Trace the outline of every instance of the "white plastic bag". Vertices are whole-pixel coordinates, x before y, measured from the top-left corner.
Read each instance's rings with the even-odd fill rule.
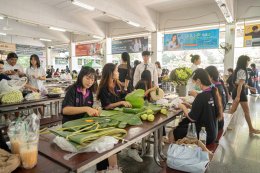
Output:
[[[53,141],[56,144],[63,150],[66,151],[71,152],[71,153],[64,156],[64,160],[68,160],[75,155],[79,153],[90,152],[95,152],[102,153],[111,149],[115,146],[114,145],[118,143],[118,140],[113,137],[109,136],[104,136],[94,141],[88,145],[84,148],[80,150],[79,150],[70,143],[69,141],[62,137],[56,136]]]
[[[177,98],[173,99],[169,105],[171,107],[173,107],[178,108],[179,104],[183,103],[183,102],[180,98]]]
[[[41,98],[41,94],[37,92],[32,92],[34,93],[30,93],[25,96],[25,99],[28,100],[36,100]]]

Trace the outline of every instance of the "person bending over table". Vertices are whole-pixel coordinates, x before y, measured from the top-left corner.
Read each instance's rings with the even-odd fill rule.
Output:
[[[121,88],[119,81],[119,76],[118,69],[116,65],[112,63],[107,63],[104,67],[102,71],[102,74],[101,79],[97,93],[97,100],[101,101],[102,108],[107,110],[116,108],[117,107],[132,107],[132,105],[128,102],[123,100],[124,95]],[[105,160],[98,164],[97,165],[97,170],[100,171],[109,168],[110,171],[119,171],[116,173],[118,173],[122,172],[118,169],[117,164],[117,157],[118,156],[114,155],[109,158]]]
[[[189,112],[186,106],[182,104],[179,105],[179,108],[183,110],[184,114],[186,117],[173,131],[173,133],[169,133],[169,138],[170,142],[176,141],[185,137],[187,133],[189,123],[195,123],[196,127],[197,134],[199,134],[201,127],[206,127],[207,136],[206,143],[207,145],[212,143],[216,141],[217,135],[217,120],[223,116],[221,100],[218,90],[212,85],[208,73],[204,70],[200,68],[193,72],[192,79],[195,85],[199,86],[203,93],[199,93],[192,104],[191,111]]]
[[[72,85],[68,88],[64,99],[62,105],[62,112],[63,116],[62,123],[73,120],[82,118],[84,117],[86,113],[90,116],[99,116],[100,112],[96,109],[92,108],[93,104],[93,94],[96,90],[97,87],[95,70],[93,68],[89,67],[85,66],[87,67],[82,67],[82,68],[78,76],[76,83]],[[112,167],[113,166],[117,165],[117,161],[115,161],[115,165],[112,165],[113,162],[111,162]],[[108,159],[113,161],[114,157],[110,158]]]

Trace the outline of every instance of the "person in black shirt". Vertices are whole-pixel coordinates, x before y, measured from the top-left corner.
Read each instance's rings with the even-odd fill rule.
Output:
[[[102,71],[101,81],[100,82],[97,93],[97,100],[101,101],[102,108],[107,110],[112,109],[123,106],[126,107],[132,107],[132,105],[128,102],[123,99],[121,87],[119,81],[119,76],[118,69],[116,65],[112,63],[107,63],[104,67]],[[112,169],[117,167],[117,157],[118,156],[114,155],[97,164],[97,170],[99,171],[107,169],[108,166]]]
[[[254,88],[247,85],[248,76],[247,71],[247,66],[248,66],[251,58],[245,55],[241,55],[238,59],[237,64],[237,66],[234,73],[233,82],[235,86],[234,91],[233,89],[232,96],[233,102],[230,111],[231,114],[235,113],[239,104],[240,104],[244,112],[244,115],[249,128],[249,133],[254,134],[260,134],[260,130],[254,128],[251,121],[250,112],[248,104],[247,96],[245,92],[245,88],[246,89],[254,90]]]
[[[63,118],[62,122],[65,123],[65,122],[81,118],[83,118],[86,114],[90,116],[98,116],[100,112],[96,109],[92,108],[93,104],[93,92],[95,92],[97,87],[96,80],[95,70],[93,68],[89,67],[85,66],[87,67],[82,67],[82,68],[78,76],[76,83],[72,85],[68,88],[64,99],[62,105],[62,110]]]
[[[206,127],[207,136],[206,143],[209,144],[213,143],[216,139],[217,135],[217,120],[223,117],[223,110],[220,97],[217,88],[213,87],[210,81],[208,73],[203,69],[199,68],[193,72],[192,79],[195,84],[200,87],[203,92],[198,94],[193,103],[189,113],[187,107],[183,104],[179,104],[179,108],[183,110],[184,114],[186,117],[173,132],[173,136],[171,132],[168,140],[173,141],[184,138],[186,136],[188,127],[188,123],[194,122],[196,126],[197,133],[198,135],[202,127]]]
[[[125,101],[124,100],[121,88],[119,81],[119,76],[118,69],[116,65],[112,63],[107,63],[104,67],[102,73],[102,75],[99,87],[97,93],[97,100],[100,100],[103,109],[114,109],[114,108],[122,106],[127,107],[131,107],[131,105],[129,102]]]
[[[258,94],[260,94],[260,89],[258,81],[259,80],[258,77],[258,70],[256,68],[256,64],[253,63],[249,66],[251,66],[252,71],[250,75],[252,79],[253,87],[255,87],[257,91]]]
[[[228,71],[229,76],[226,82],[227,83],[228,91],[228,92],[230,96],[234,87],[233,80],[233,70],[234,69],[230,68],[226,71]]]
[[[141,75],[141,80],[139,81],[138,82],[135,87],[135,89],[141,89],[145,90],[145,99],[149,99],[147,100],[150,101],[150,97],[149,93],[152,91],[156,90],[158,88],[157,86],[153,87],[152,88],[151,72],[148,70],[144,70]]]
[[[216,67],[214,66],[208,66],[205,70],[207,71],[211,80],[211,81],[215,86],[217,88],[221,98],[222,105],[223,111],[225,110],[227,102],[228,102],[228,92],[225,86],[224,85],[223,81],[219,78],[219,73]],[[219,118],[218,125],[218,130],[222,130],[224,126],[224,119],[222,116],[220,120]]]
[[[122,63],[118,66],[119,77],[119,81],[120,81],[122,86],[124,87],[124,91],[131,92],[133,90],[133,86],[132,86],[130,81],[131,81],[132,77],[131,79],[131,72],[130,57],[128,53],[127,52],[123,52],[121,56],[121,59]]]

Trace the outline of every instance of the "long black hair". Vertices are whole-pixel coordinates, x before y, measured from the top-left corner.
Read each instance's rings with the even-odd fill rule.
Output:
[[[250,57],[246,55],[241,55],[240,57],[239,55],[239,59],[238,57],[236,68],[234,72],[233,79],[233,84],[235,84],[237,77],[237,72],[242,69],[243,70],[245,71],[246,75],[246,83],[248,79],[247,66],[248,61],[250,61]]]
[[[92,67],[84,66],[83,66],[80,71],[78,75],[77,80],[72,86],[79,87],[83,87],[83,85],[82,81],[85,75],[86,76],[90,76],[90,77],[94,78],[94,82],[92,86],[88,89],[92,91],[92,92],[96,92],[97,88],[97,82],[96,78],[97,79],[95,71]]]
[[[114,88],[109,88],[109,82],[111,78],[112,80],[114,71],[116,68],[118,66],[112,63],[108,63],[103,67],[102,74],[99,86],[97,92],[97,100],[100,100],[100,92],[102,88],[108,88],[109,92],[113,93],[112,94],[117,96],[117,95],[114,90]],[[116,84],[120,89],[121,91],[121,86],[119,84],[117,79]]]
[[[222,119],[223,117],[223,107],[221,102],[221,98],[218,89],[215,87],[210,87],[212,88],[211,92],[213,97],[215,108],[216,117],[219,119]],[[192,79],[195,81],[199,79],[200,80],[202,85],[207,86],[211,86],[212,84],[210,80],[209,75],[204,69],[200,68],[198,68],[193,72]]]
[[[139,81],[138,82],[135,87],[137,89],[139,88],[137,87],[138,85],[139,87],[140,83],[145,83],[146,90],[150,89],[152,87],[152,83],[151,72],[148,70],[144,70],[141,75],[141,80]]]
[[[131,69],[130,60],[130,56],[127,52],[123,52],[121,55],[121,59],[125,62],[127,63],[127,76],[131,77]]]
[[[37,68],[41,67],[40,66],[40,60],[38,56],[39,55],[33,54],[30,56],[30,67],[32,67],[31,59],[32,61],[33,57],[36,61]]]
[[[220,80],[219,72],[215,66],[209,66],[204,70],[206,70],[210,77],[213,81],[214,82],[220,82],[225,93],[221,94],[220,95],[222,99],[222,102],[223,108],[224,110],[226,106],[226,102],[228,101],[228,91],[225,85],[224,86],[224,82],[221,78]],[[222,90],[221,88],[220,90]]]

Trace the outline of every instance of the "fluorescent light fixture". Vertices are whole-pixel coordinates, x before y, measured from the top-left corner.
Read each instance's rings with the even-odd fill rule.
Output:
[[[52,40],[43,38],[41,38],[38,40],[49,42],[53,41]]]
[[[165,33],[171,33],[176,32],[187,31],[198,30],[203,29],[203,30],[211,28],[218,28],[223,27],[226,25],[224,24],[216,24],[214,25],[201,26],[186,28],[182,28],[178,29],[170,30],[165,31]]]
[[[3,20],[4,18],[5,17],[0,15],[0,20]]]
[[[88,5],[77,0],[71,0],[72,4],[73,4],[86,9],[92,11],[96,10],[95,9],[95,7]]]
[[[98,39],[103,39],[103,37],[95,35],[94,35],[91,37]]]
[[[126,21],[128,24],[136,27],[140,27],[140,24],[130,21]]]
[[[1,33],[0,31],[0,35],[6,36],[8,34],[5,33]]]
[[[66,30],[61,28],[53,27],[49,27],[49,29],[63,32],[66,32]]]
[[[226,4],[226,0],[215,0],[219,7],[227,22],[228,23],[232,23],[234,20],[232,15],[229,9]]]

